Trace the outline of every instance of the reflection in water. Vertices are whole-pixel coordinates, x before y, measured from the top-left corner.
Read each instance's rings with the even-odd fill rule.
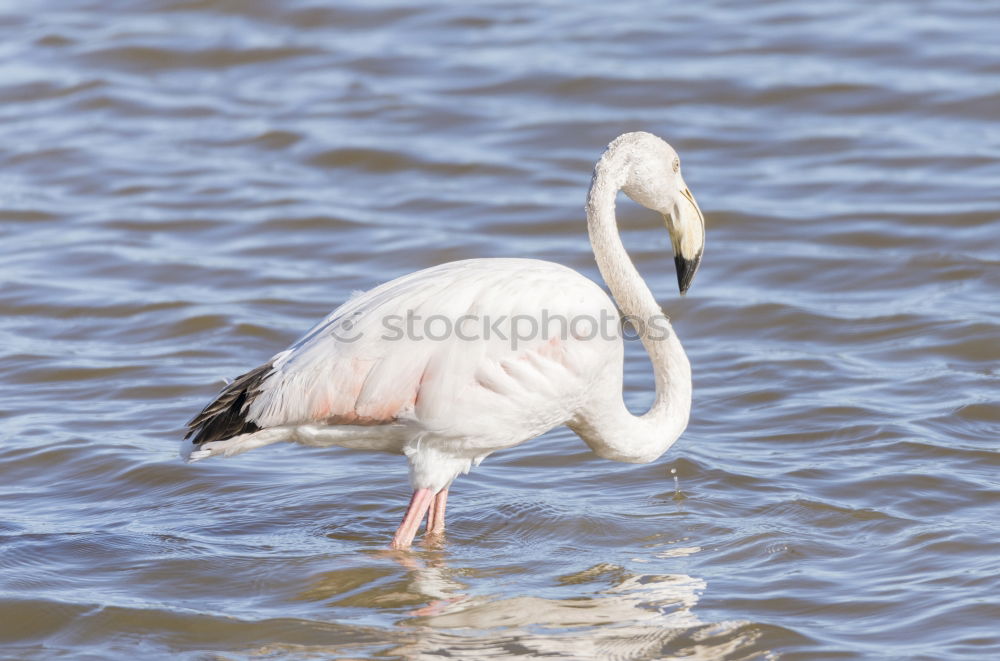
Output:
[[[379,552],[376,557],[393,561],[405,570],[389,585],[378,582],[351,600],[351,605],[385,608],[390,603],[403,609],[405,617],[400,621],[399,644],[384,652],[408,659],[438,659],[443,656],[529,658],[541,655],[570,658],[621,659],[660,658],[665,654],[694,658],[715,658],[753,643],[760,631],[740,623],[705,624],[693,611],[707,582],[684,574],[633,574],[624,567],[606,562],[560,578],[561,585],[604,584],[590,593],[561,599],[523,596],[497,598],[473,594],[473,588],[456,578],[464,573],[448,566],[444,553],[433,551],[422,554]],[[301,597],[323,599],[339,596],[346,588],[339,571],[325,573]],[[652,558],[674,558],[699,552],[698,546],[657,551]],[[373,578],[386,572],[372,568],[367,574]],[[351,568],[350,575],[357,576],[363,569]]]
[[[713,658],[752,643],[760,634],[752,627],[741,633],[742,623],[705,624],[692,612],[707,582],[684,574],[635,574],[620,565],[604,563],[559,578],[559,584],[575,588],[572,598],[545,598],[534,596],[494,597],[474,594],[474,588],[457,578],[472,572],[450,568],[443,552],[431,550],[420,554],[380,551],[372,555],[376,561],[388,561],[404,570],[396,573],[384,565],[344,568],[323,573],[298,595],[301,600],[330,601],[331,605],[381,609],[394,606],[404,614],[391,638],[397,642],[383,653],[407,659],[438,659],[442,656],[528,658],[541,655],[580,659],[627,659],[660,658],[667,653],[692,658]],[[648,559],[685,556],[699,551],[698,546],[661,550]],[[594,591],[580,590],[582,584],[594,584]],[[357,582],[360,576],[366,577],[363,586]],[[313,648],[310,652],[334,652]]]

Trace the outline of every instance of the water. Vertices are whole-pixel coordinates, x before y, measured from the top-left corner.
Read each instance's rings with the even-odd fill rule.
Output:
[[[3,442],[0,446],[0,647],[4,658],[424,658],[981,659],[1000,657],[998,311],[1000,18],[989,3],[938,2],[449,3],[149,2],[4,3],[0,26],[0,224]],[[691,426],[670,453],[650,466],[598,460],[565,428],[492,458],[453,486],[446,543],[400,555],[383,551],[409,497],[404,462],[396,457],[280,446],[189,466],[175,458],[183,425],[223,383],[281,349],[352,292],[445,260],[487,256],[527,256],[560,261],[596,279],[581,212],[593,162],[613,136],[635,128],[653,131],[674,143],[709,224],[706,258],[687,298],[678,299],[668,236],[650,212],[620,203],[626,245],[672,319],[694,365],[695,395]],[[626,400],[638,412],[652,401],[652,378],[639,344],[628,344]]]

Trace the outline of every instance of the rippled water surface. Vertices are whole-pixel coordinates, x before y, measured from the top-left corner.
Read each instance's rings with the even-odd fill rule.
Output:
[[[1000,14],[987,2],[715,2],[349,3],[150,0],[146,2],[3,3],[0,15],[0,366],[0,651],[4,658],[219,658],[926,659],[1000,659],[1000,402],[998,398],[1000,246]],[[626,245],[675,325],[693,363],[695,390],[692,424],[672,450],[653,465],[628,465],[599,460],[566,428],[494,456],[453,486],[446,543],[404,554],[383,551],[409,497],[401,457],[280,445],[187,466],[176,457],[183,424],[230,378],[268,359],[354,291],[445,260],[487,256],[527,256],[559,261],[597,279],[581,210],[594,161],[613,136],[636,128],[655,132],[675,144],[709,224],[705,262],[687,298],[678,298],[668,235],[654,215],[624,200],[619,207]],[[652,376],[639,343],[626,349],[626,401],[638,412],[652,402]]]

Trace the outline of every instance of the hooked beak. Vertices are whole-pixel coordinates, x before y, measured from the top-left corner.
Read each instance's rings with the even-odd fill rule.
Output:
[[[685,295],[698,268],[703,254],[705,233],[704,218],[691,192],[686,188],[679,193],[683,199],[677,204],[667,221],[667,227],[670,232],[680,293]]]
[[[701,257],[700,253],[695,259],[689,260],[681,256],[675,256],[675,263],[680,294],[685,295],[700,264]]]

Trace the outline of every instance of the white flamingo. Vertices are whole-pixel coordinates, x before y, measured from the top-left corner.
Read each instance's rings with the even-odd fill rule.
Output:
[[[229,456],[278,441],[394,452],[408,457],[413,496],[391,547],[408,548],[427,514],[427,534],[443,533],[447,491],[453,480],[493,452],[522,443],[560,425],[569,425],[601,458],[638,463],[653,462],[673,444],[688,424],[691,401],[691,368],[682,347],[622,245],[615,218],[615,198],[620,190],[643,206],[663,214],[672,240],[680,292],[685,293],[700,262],[704,243],[704,217],[682,179],[677,154],[667,143],[650,133],[626,133],[612,142],[596,164],[586,206],[589,235],[599,269],[615,300],[592,281],[561,264],[529,259],[475,259],[444,264],[403,276],[349,299],[295,344],[266,363],[234,380],[190,424],[183,454],[190,462],[217,455]],[[597,324],[612,318],[615,330],[621,314],[647,328],[641,339],[655,371],[656,400],[646,414],[634,417],[623,403],[623,342],[619,333],[593,332]]]

